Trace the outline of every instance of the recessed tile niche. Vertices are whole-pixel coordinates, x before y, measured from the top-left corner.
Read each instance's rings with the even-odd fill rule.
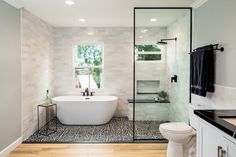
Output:
[[[137,94],[149,94],[158,93],[159,91],[160,84],[160,80],[137,80]]]

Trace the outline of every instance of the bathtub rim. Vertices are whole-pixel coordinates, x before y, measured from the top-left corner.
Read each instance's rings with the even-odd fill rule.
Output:
[[[69,96],[70,95],[66,96],[57,96],[52,98],[52,101],[59,102],[94,102],[99,101],[97,102],[113,101],[117,101],[118,99],[118,97],[116,96],[79,96],[73,95]],[[100,98],[100,99],[96,99],[96,98]],[[104,99],[101,99],[102,98],[104,97]],[[85,99],[88,98],[90,99]]]

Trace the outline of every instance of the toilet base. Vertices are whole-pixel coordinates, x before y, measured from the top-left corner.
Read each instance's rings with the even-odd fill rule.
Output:
[[[169,141],[167,151],[167,157],[196,157],[196,136],[193,136],[187,143],[183,144],[178,143],[171,141]]]
[[[183,157],[183,144],[176,143],[171,141],[169,141],[167,151],[167,157]]]

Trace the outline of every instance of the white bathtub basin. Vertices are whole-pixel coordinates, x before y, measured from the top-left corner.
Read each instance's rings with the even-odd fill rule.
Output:
[[[67,125],[99,125],[104,124],[110,121],[112,117],[113,116],[117,106],[117,102],[118,98],[114,96],[88,96],[90,97],[84,96],[59,96],[61,97],[57,97],[53,98],[53,103],[57,103],[58,112],[57,116],[61,123]]]

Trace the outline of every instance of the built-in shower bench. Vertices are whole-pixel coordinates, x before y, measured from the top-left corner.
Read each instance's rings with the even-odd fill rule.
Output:
[[[133,120],[135,115],[135,120],[148,121],[169,121],[169,117],[170,101],[165,100],[161,100],[157,101],[154,99],[135,99],[135,104],[132,102],[134,102],[133,99],[128,99],[129,113],[129,120]],[[132,105],[135,105],[135,112],[133,109],[134,106]]]

